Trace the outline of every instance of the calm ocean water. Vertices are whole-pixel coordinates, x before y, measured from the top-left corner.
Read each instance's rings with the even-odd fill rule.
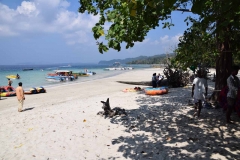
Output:
[[[23,84],[24,89],[27,90],[32,87],[37,87],[42,86],[46,88],[58,85],[65,85],[71,83],[80,83],[86,81],[90,81],[92,80],[105,78],[120,74],[124,72],[129,72],[125,70],[115,71],[105,71],[102,69],[109,67],[109,65],[87,64],[70,64],[70,66],[69,66],[65,64],[56,64],[52,65],[0,65],[0,86],[6,86],[8,82],[7,78],[5,77],[8,75],[14,75],[19,74],[21,78],[19,79],[12,79],[13,83],[12,85],[15,89],[18,85],[18,82],[22,82]],[[50,82],[46,80],[46,77],[48,73],[54,73],[54,70],[58,70],[56,69],[66,70],[70,70],[74,72],[77,72],[84,71],[84,69],[88,69],[88,71],[96,72],[96,75],[91,76],[87,77],[79,77],[77,80],[68,82]],[[148,68],[151,66],[149,65],[130,65],[136,69],[136,70],[144,68]],[[24,71],[22,70],[26,68],[31,68],[34,70]],[[123,65],[121,66],[125,66],[127,65]]]

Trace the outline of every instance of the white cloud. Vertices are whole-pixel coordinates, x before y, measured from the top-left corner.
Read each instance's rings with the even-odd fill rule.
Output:
[[[141,42],[136,42],[135,45],[142,45],[147,43],[151,40],[148,38],[145,39]]]
[[[68,10],[70,3],[65,0],[32,0],[31,2],[27,1],[23,1],[20,6],[15,9],[11,9],[7,6],[0,3],[0,36],[24,36],[24,34],[29,33],[38,35],[42,33],[55,33],[62,34],[66,39],[68,44],[87,43],[92,37],[91,29],[97,21],[98,17],[90,16],[86,16],[86,15],[74,12]]]
[[[0,25],[0,36],[14,36],[18,35],[18,34],[8,29],[10,28],[6,27],[8,26]]]
[[[17,14],[14,10],[9,8],[8,6],[4,5],[3,6],[0,2],[0,24],[2,25],[5,23],[3,22],[8,23],[14,22],[13,21],[13,17]]]
[[[34,17],[38,15],[39,11],[37,11],[35,4],[36,3],[23,1],[20,7],[19,5],[16,10],[20,15],[24,15],[30,17]]]
[[[171,37],[167,35],[164,36],[159,38],[159,40],[154,40],[156,41],[152,42],[152,44],[159,45],[169,45],[167,46],[171,45],[175,45],[179,43],[179,37],[183,35],[182,34],[178,34],[176,35]]]

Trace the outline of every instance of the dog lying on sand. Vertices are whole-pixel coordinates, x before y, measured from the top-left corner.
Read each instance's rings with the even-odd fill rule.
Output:
[[[101,111],[96,114],[98,115],[102,115],[102,116],[104,115],[109,117],[110,118],[111,118],[116,115],[127,115],[127,112],[126,114],[125,109],[122,109],[118,107],[116,107],[112,109],[111,109],[109,101],[109,97],[105,103],[105,101],[101,101],[101,103],[103,103],[102,109],[105,111]]]

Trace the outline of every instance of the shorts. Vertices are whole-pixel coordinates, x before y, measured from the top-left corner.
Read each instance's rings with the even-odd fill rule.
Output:
[[[200,99],[198,99],[194,98],[194,102],[195,104],[200,102],[198,101],[203,101]]]
[[[227,103],[228,105],[226,106],[230,107],[234,107],[236,103],[236,98],[227,97]]]

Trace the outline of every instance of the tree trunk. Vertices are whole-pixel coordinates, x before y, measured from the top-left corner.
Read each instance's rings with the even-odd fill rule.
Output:
[[[225,33],[225,37],[224,42],[220,42],[218,46],[219,46],[220,54],[216,61],[216,75],[215,90],[220,90],[225,86],[227,85],[227,79],[231,73],[231,69],[233,62],[232,56],[232,52],[230,46],[230,40],[228,35],[227,35],[229,31],[228,28],[226,28]]]
[[[227,85],[227,81],[226,81],[228,77],[231,73],[232,61],[232,52],[231,52],[228,50],[225,50],[229,52],[222,52],[220,53],[220,57],[217,59],[216,64],[216,75],[215,90],[220,90],[225,86]]]
[[[223,28],[221,33],[216,35],[217,41],[217,46],[218,50],[220,53],[217,59],[216,60],[216,76],[215,87],[215,91],[212,95],[212,97],[211,99],[216,102],[217,101],[218,101],[219,94],[223,87],[227,85],[227,79],[231,73],[231,68],[233,63],[231,47],[230,46],[230,42],[229,35],[231,26],[230,25],[227,27]],[[224,39],[220,39],[219,35],[223,35],[221,36],[225,38]],[[217,28],[219,24],[221,24],[218,20],[217,23]]]

